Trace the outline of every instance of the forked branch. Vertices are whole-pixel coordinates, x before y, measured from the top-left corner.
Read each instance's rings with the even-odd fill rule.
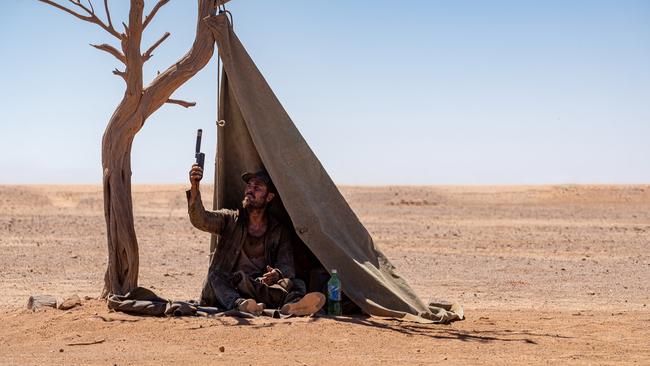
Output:
[[[144,30],[151,21],[161,7],[165,5],[170,1],[168,0],[159,0],[158,2],[151,11],[149,15],[146,16],[144,21],[143,24],[143,28]]]
[[[69,0],[70,2],[84,10],[87,15],[81,14],[73,10],[59,4],[51,0],[37,0],[39,1],[52,6],[63,11],[68,13],[82,20],[99,25],[102,28],[115,37],[121,40],[124,36],[115,30],[110,22],[110,16],[108,12],[108,6],[105,2],[106,7],[107,15],[109,19],[109,25],[105,24],[95,13],[91,2],[89,0],[90,8],[87,7],[77,0]]]
[[[79,7],[83,9],[86,13],[90,14],[94,14],[94,8],[91,1],[89,0],[88,0],[90,7],[90,9],[83,5],[80,0],[69,0],[70,2]]]
[[[193,107],[196,105],[196,102],[190,102],[182,100],[177,99],[173,99],[169,98],[171,99],[167,99],[166,103],[172,104],[176,104],[182,106],[186,108]]]
[[[126,73],[116,68],[112,72],[113,74],[122,77],[126,82],[127,80]]]
[[[148,60],[153,56],[152,52],[164,41],[170,36],[170,32],[165,32],[165,34],[148,49],[145,52],[142,56],[143,58],[143,62]]]

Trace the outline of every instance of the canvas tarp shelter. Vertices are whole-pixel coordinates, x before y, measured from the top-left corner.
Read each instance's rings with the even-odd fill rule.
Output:
[[[219,107],[219,119],[226,123],[218,128],[214,209],[240,207],[244,186],[241,180],[241,173],[265,168],[273,180],[284,208],[288,214],[299,237],[327,269],[337,268],[345,294],[365,312],[372,315],[418,321],[446,322],[463,318],[462,308],[458,306],[435,304],[425,305],[403,279],[395,273],[394,268],[381,251],[376,248],[371,237],[343,197],[284,109],[234,32],[225,14],[220,14],[212,29],[217,41],[219,55],[224,64]]]

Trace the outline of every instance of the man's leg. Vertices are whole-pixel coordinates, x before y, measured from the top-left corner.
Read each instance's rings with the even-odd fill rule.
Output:
[[[291,288],[291,280],[287,279],[281,279],[276,285],[269,286],[240,272],[241,277],[237,283],[237,289],[242,296],[254,299],[258,302],[265,304],[267,308],[276,308],[282,305],[287,295],[287,288]]]
[[[306,285],[304,281],[295,277],[291,282],[291,287],[287,289],[288,293],[283,302],[283,305],[287,303],[291,303],[299,301],[306,293]]]
[[[311,315],[319,311],[325,303],[325,296],[319,292],[306,293],[306,286],[304,281],[299,279],[293,279],[293,285],[286,297],[283,305],[281,309],[281,313],[299,316]]]
[[[215,271],[211,271],[208,276],[208,284],[217,303],[216,305],[225,309],[230,310],[236,308],[242,297],[234,285],[233,282],[232,274],[219,273]]]

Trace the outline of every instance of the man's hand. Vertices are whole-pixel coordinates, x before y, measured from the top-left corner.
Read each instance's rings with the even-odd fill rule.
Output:
[[[199,183],[202,178],[203,173],[203,169],[197,164],[193,164],[191,169],[189,173],[189,179],[191,184],[191,188],[194,189],[198,189],[199,187]]]
[[[280,275],[278,270],[274,269],[269,266],[266,267],[267,272],[263,276],[261,281],[268,286],[270,286],[277,283],[280,279]]]

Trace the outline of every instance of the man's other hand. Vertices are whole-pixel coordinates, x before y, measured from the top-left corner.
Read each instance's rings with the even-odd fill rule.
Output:
[[[280,275],[278,271],[274,269],[269,266],[266,267],[267,272],[263,275],[262,279],[262,283],[267,284],[265,285],[269,286],[276,284],[280,279]]]
[[[200,182],[202,178],[203,173],[203,169],[197,164],[193,164],[191,169],[189,173],[189,177],[192,188],[198,188]]]

